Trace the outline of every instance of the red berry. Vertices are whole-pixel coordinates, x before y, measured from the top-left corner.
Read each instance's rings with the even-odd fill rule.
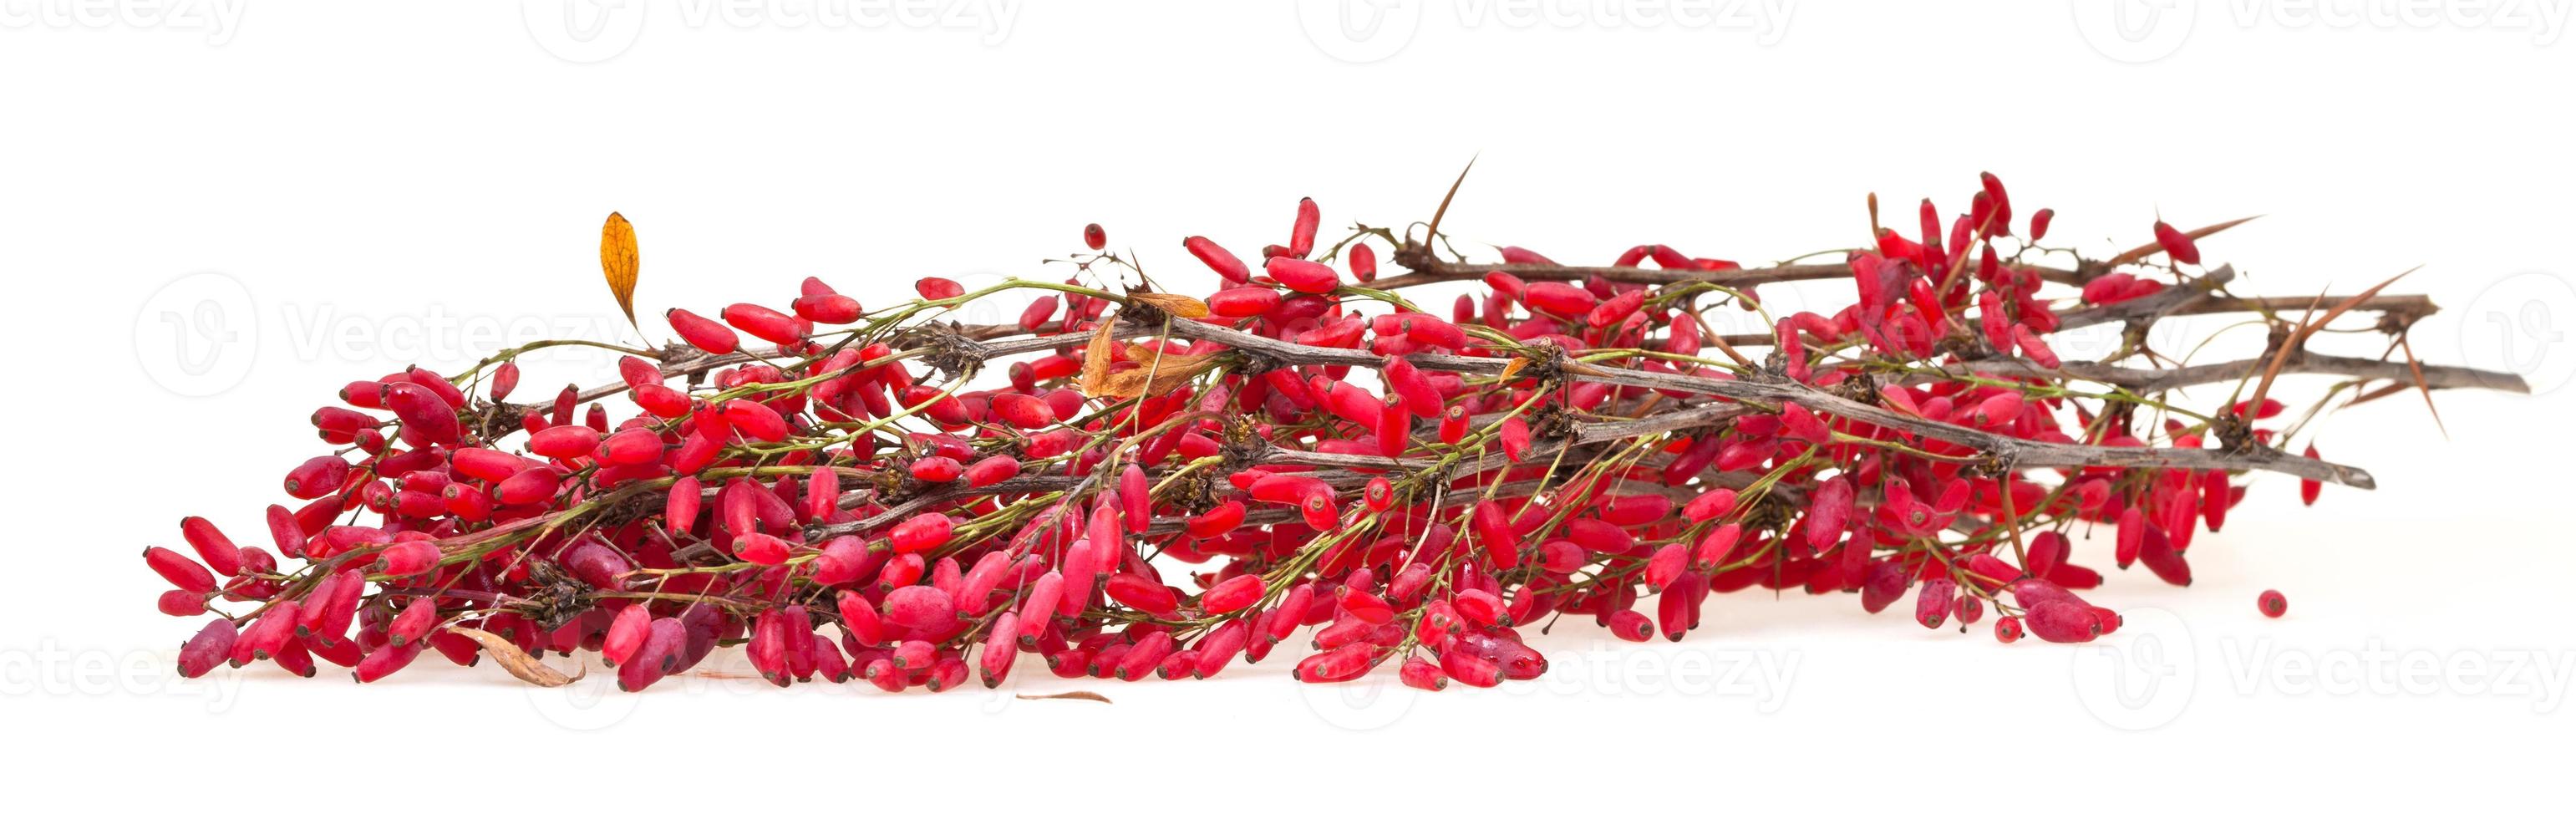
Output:
[[[683,309],[673,308],[665,313],[666,322],[689,344],[707,353],[720,355],[735,352],[739,347],[739,338],[732,329]]]
[[[1339,275],[1326,265],[1288,256],[1274,256],[1267,260],[1265,271],[1273,278],[1289,289],[1305,293],[1330,293],[1339,283]]]
[[[1287,256],[1302,259],[1311,254],[1320,221],[1319,209],[1311,198],[1301,198],[1292,227],[1292,235],[1285,251]]]
[[[1239,284],[1247,282],[1252,278],[1249,269],[1244,263],[1232,254],[1204,237],[1192,236],[1184,240],[1184,248],[1227,282]]]
[[[238,633],[234,622],[219,618],[209,622],[194,636],[182,645],[177,664],[178,672],[182,677],[200,677],[224,661],[231,655]]]
[[[1201,605],[1210,614],[1223,614],[1242,610],[1258,603],[1266,592],[1264,581],[1257,575],[1240,575],[1217,584],[1202,596]]]
[[[1633,610],[1622,609],[1612,613],[1609,618],[1608,625],[1612,634],[1622,640],[1633,642],[1647,642],[1653,637],[1654,623],[1649,617]]]
[[[887,594],[881,610],[884,623],[919,632],[934,632],[948,627],[956,621],[957,609],[954,599],[946,592],[931,586],[906,586],[892,590]]]
[[[1392,506],[1394,495],[1392,485],[1382,476],[1370,480],[1363,490],[1364,502],[1371,511],[1383,512]]]
[[[854,323],[865,313],[860,304],[853,298],[835,293],[823,293],[801,296],[790,303],[797,317],[813,323],[838,325]]]
[[[909,472],[917,479],[927,483],[946,483],[955,480],[963,475],[964,467],[958,461],[944,456],[929,456],[914,461],[909,468]]]
[[[239,575],[242,562],[241,549],[205,518],[191,516],[183,519],[181,526],[182,535],[206,566],[216,573],[226,576]],[[328,480],[334,490],[346,477],[346,464],[335,457],[327,459],[341,464],[340,476]]]
[[[921,552],[946,544],[950,537],[954,526],[952,519],[942,513],[930,512],[916,515],[896,525],[890,532],[891,545],[896,552],[909,554]]]
[[[2162,221],[2157,221],[2153,227],[2156,240],[2170,258],[2179,263],[2194,265],[2200,264],[2200,256],[2193,238],[2189,235]]]
[[[1246,318],[1264,315],[1279,307],[1282,299],[1277,291],[1267,287],[1247,286],[1220,290],[1204,301],[1216,316],[1231,318]]]
[[[963,295],[965,291],[962,285],[952,280],[938,277],[924,277],[916,281],[915,289],[922,298],[934,301],[952,299]]]
[[[170,549],[159,547],[150,547],[144,553],[147,565],[178,589],[201,594],[213,593],[217,587],[216,577],[202,565]]]

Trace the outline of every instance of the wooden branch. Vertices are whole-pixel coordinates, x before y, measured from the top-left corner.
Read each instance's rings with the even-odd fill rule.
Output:
[[[1943,366],[1941,370],[1952,375],[1980,374],[2020,378],[2066,378],[2112,385],[2143,394],[2203,384],[2235,381],[2258,374],[2270,359],[2251,359],[2164,369],[2126,368],[2093,362],[2068,362],[2057,368],[2046,368],[2022,358],[1980,360]],[[2415,371],[2404,363],[2302,352],[2293,354],[2281,373],[2331,375],[2365,380],[2389,380],[2414,383]],[[2474,388],[2529,394],[2529,385],[2518,375],[2457,366],[2423,365],[2423,385],[2436,389]]]
[[[2006,468],[2100,466],[2274,471],[2309,479],[2362,488],[2375,488],[2375,481],[2363,470],[2264,449],[2240,453],[2159,448],[2116,448],[2034,442],[1907,415],[1846,399],[1789,380],[1726,380],[1687,375],[1604,368],[1567,362],[1563,367],[1567,377],[1600,383],[1702,394],[1773,407],[1790,400],[1821,411],[1980,450]],[[1288,364],[1375,367],[1382,359],[1365,351],[1311,346],[1260,336],[1202,322],[1173,322],[1170,335],[1219,343]],[[1508,362],[1501,359],[1425,353],[1406,357],[1419,368],[1475,374],[1499,374]],[[1123,336],[1151,333],[1155,329],[1126,325],[1117,331]]]
[[[1510,264],[1482,265],[1419,259],[1406,264],[1410,272],[1379,279],[1367,285],[1373,289],[1390,290],[1443,282],[1476,280],[1491,272],[1505,272],[1525,280],[1581,281],[1596,276],[1613,282],[1661,285],[1704,282],[1733,287],[1743,287],[1796,281],[1848,279],[1852,274],[1849,264],[1841,262],[1752,267],[1718,271],[1629,267]],[[2078,271],[2042,266],[2028,266],[2050,282],[2079,285],[2088,277]],[[1399,261],[1409,257],[1405,254],[1398,254]]]

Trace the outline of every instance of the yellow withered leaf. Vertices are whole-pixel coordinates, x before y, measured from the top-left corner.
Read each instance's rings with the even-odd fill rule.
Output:
[[[1508,382],[1530,363],[1528,358],[1515,356],[1508,361],[1499,376],[1500,380]]]
[[[447,630],[477,642],[505,671],[520,680],[543,687],[559,687],[578,680],[580,676],[568,677],[523,652],[510,640],[482,630],[464,627],[451,627]]]
[[[636,321],[633,304],[633,293],[637,282],[640,265],[640,255],[632,226],[620,213],[611,212],[603,226],[600,251],[603,274],[624,315],[640,333],[640,326]]]
[[[1128,299],[1157,309],[1172,316],[1184,319],[1201,319],[1211,315],[1210,308],[1201,300],[1193,297],[1177,294],[1147,292],[1129,293]]]

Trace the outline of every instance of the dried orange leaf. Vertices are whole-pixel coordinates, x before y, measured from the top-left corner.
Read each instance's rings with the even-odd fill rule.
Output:
[[[1113,335],[1114,320],[1101,323],[1095,330],[1087,346],[1079,388],[1085,396],[1102,396],[1112,366],[1115,362],[1116,351]]]
[[[1137,362],[1140,366],[1106,373],[1100,395],[1119,398],[1133,398],[1168,393],[1217,364],[1217,354],[1167,354],[1143,345],[1128,345],[1124,354],[1127,360]]]
[[[1514,377],[1530,363],[1527,358],[1516,356],[1509,360],[1499,375],[1501,380],[1508,381]]]
[[[640,326],[636,322],[633,304],[633,293],[637,282],[640,265],[640,255],[632,226],[621,214],[612,212],[603,227],[601,241],[601,262],[604,276],[623,313],[640,333]]]
[[[510,640],[482,630],[464,627],[450,627],[448,631],[468,638],[479,644],[505,671],[523,681],[543,687],[559,687],[578,680],[581,676],[568,677],[545,665],[522,651]]]
[[[1129,299],[1157,309],[1167,314],[1184,319],[1201,319],[1211,315],[1210,309],[1201,299],[1179,294],[1142,292],[1128,294]]]

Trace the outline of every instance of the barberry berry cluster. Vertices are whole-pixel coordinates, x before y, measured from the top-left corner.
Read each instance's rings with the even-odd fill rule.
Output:
[[[887,691],[1000,683],[1026,651],[1064,677],[1205,677],[1264,657],[1311,626],[1298,680],[1347,681],[1392,662],[1408,686],[1492,686],[1548,667],[1519,630],[1586,615],[1623,640],[1681,639],[1712,594],[1754,589],[1850,592],[1872,613],[1913,594],[1916,623],[1967,628],[1994,610],[1996,639],[2084,642],[2118,629],[2120,616],[2081,598],[2103,575],[2076,560],[2076,541],[2107,529],[2112,562],[2187,586],[2194,532],[2220,529],[2252,470],[2293,475],[2311,503],[2324,482],[2369,487],[2368,474],[2285,451],[2300,426],[2268,392],[2281,373],[2337,374],[2361,398],[2434,387],[2519,387],[2510,375],[2312,353],[2303,343],[2335,317],[2359,310],[2401,339],[2430,303],[2372,292],[2293,305],[2227,294],[2231,268],[2201,268],[2198,232],[2154,224],[2154,242],[2111,259],[2045,267],[2048,209],[2018,221],[2002,183],[1987,174],[1967,211],[1946,222],[1927,199],[1914,235],[1872,224],[1874,243],[1825,262],[1750,268],[1649,243],[1601,267],[1566,266],[1516,246],[1481,264],[1447,249],[1436,218],[1416,232],[1364,227],[1318,253],[1319,210],[1301,201],[1287,243],[1264,248],[1257,268],[1203,236],[1182,245],[1224,282],[1205,298],[1163,293],[1092,224],[1066,282],[1013,280],[979,289],[925,277],[914,300],[874,310],[812,278],[784,311],[749,303],[664,315],[681,342],[624,356],[618,383],[512,404],[520,355],[572,340],[508,349],[451,378],[419,367],[351,383],[310,419],[334,450],[290,469],[264,546],[240,547],[202,517],[182,521],[190,555],[155,546],[144,557],[172,585],[159,607],[175,617],[217,613],[180,652],[181,674],[268,660],[305,676],[326,662],[374,682],[431,653],[464,665],[488,654],[521,679],[559,685],[543,652],[597,651],[630,691],[698,665],[717,647],[738,644],[771,682],[861,679]],[[2272,351],[2252,361],[2182,366],[2147,346],[2144,326],[2173,314],[2257,312],[2275,327]],[[1857,301],[1837,312],[1765,315],[1759,287],[1800,280],[1850,282]],[[2123,347],[2097,361],[2061,361],[2050,335],[2105,322],[2129,327]],[[941,320],[968,303],[1038,293],[1016,324],[976,327]],[[1422,309],[1403,294],[1446,282],[1468,290],[1444,311]],[[1719,334],[1712,310],[1759,314],[1769,333]],[[2177,389],[2232,381],[2239,391],[2216,406],[2193,405]]]

